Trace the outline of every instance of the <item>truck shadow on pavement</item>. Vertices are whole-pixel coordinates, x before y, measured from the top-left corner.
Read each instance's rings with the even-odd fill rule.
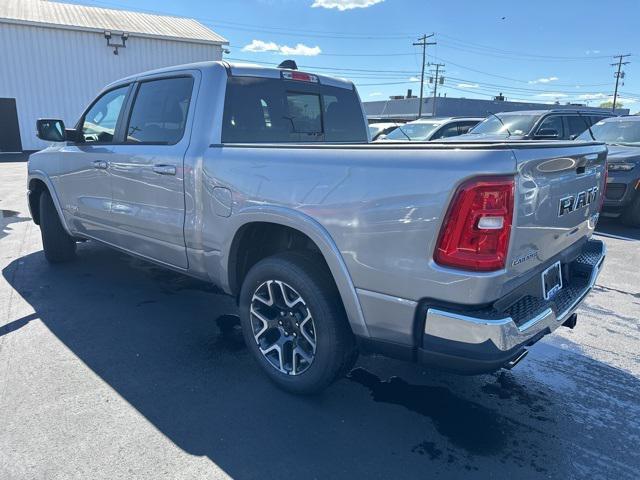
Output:
[[[235,302],[214,287],[88,242],[79,246],[79,260],[67,265],[49,266],[40,251],[11,262],[2,272],[6,280],[33,307],[35,313],[3,326],[0,335],[9,335],[38,319],[83,362],[177,446],[193,455],[205,455],[233,478],[266,478],[298,475],[311,478],[410,478],[438,473],[451,478],[465,478],[471,472],[498,477],[526,478],[575,476],[588,471],[591,478],[613,476],[624,478],[634,472],[625,465],[624,454],[637,423],[614,418],[625,410],[628,418],[639,417],[636,394],[640,389],[640,381],[629,374],[585,357],[545,346],[539,358],[521,370],[477,377],[458,377],[384,359],[364,358],[349,375],[318,397],[296,397],[279,391],[267,380],[250,357],[237,330],[227,320],[236,313]]]

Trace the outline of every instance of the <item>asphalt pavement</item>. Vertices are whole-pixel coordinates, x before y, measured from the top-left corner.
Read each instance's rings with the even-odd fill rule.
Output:
[[[561,328],[533,347],[525,360],[512,370],[472,378],[453,375],[378,357],[361,358],[352,372],[318,397],[296,397],[277,390],[253,363],[237,331],[222,334],[220,316],[236,314],[234,301],[211,286],[89,242],[80,245],[77,262],[52,267],[44,260],[38,227],[30,221],[25,196],[26,163],[0,163],[0,480],[33,479],[332,478],[402,479],[407,478],[488,478],[637,479],[640,475],[640,230],[621,227],[616,220],[604,219],[597,230],[610,251],[597,287],[580,310],[576,329]]]

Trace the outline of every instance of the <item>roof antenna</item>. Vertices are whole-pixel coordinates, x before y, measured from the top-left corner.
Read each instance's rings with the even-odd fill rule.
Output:
[[[277,68],[283,69],[298,70],[297,63],[293,60],[285,60],[279,64]]]

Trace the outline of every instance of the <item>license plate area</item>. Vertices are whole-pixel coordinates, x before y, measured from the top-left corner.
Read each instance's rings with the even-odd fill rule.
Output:
[[[550,300],[558,291],[562,289],[562,278],[561,263],[557,262],[552,265],[542,272],[541,277],[544,300]]]

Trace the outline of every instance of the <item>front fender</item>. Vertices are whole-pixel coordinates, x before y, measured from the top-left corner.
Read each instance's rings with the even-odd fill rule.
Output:
[[[220,277],[224,283],[222,287],[227,291],[231,291],[230,262],[231,247],[238,231],[247,224],[257,222],[279,224],[299,231],[309,237],[319,249],[329,267],[341,297],[346,313],[354,334],[365,337],[369,337],[362,310],[355,288],[345,262],[338,248],[328,232],[323,226],[311,217],[299,211],[283,207],[273,206],[257,206],[247,208],[233,215],[229,220],[231,222],[229,230],[232,234],[227,238],[222,249]]]
[[[50,178],[46,173],[41,170],[30,170],[28,175],[27,184],[28,191],[30,192],[30,186],[33,180],[38,180],[44,183],[49,192],[61,222],[65,230],[69,235],[74,236],[73,232],[70,229],[66,221],[61,204],[56,191]],[[34,212],[30,212],[32,217]],[[30,203],[29,208],[31,209]]]

